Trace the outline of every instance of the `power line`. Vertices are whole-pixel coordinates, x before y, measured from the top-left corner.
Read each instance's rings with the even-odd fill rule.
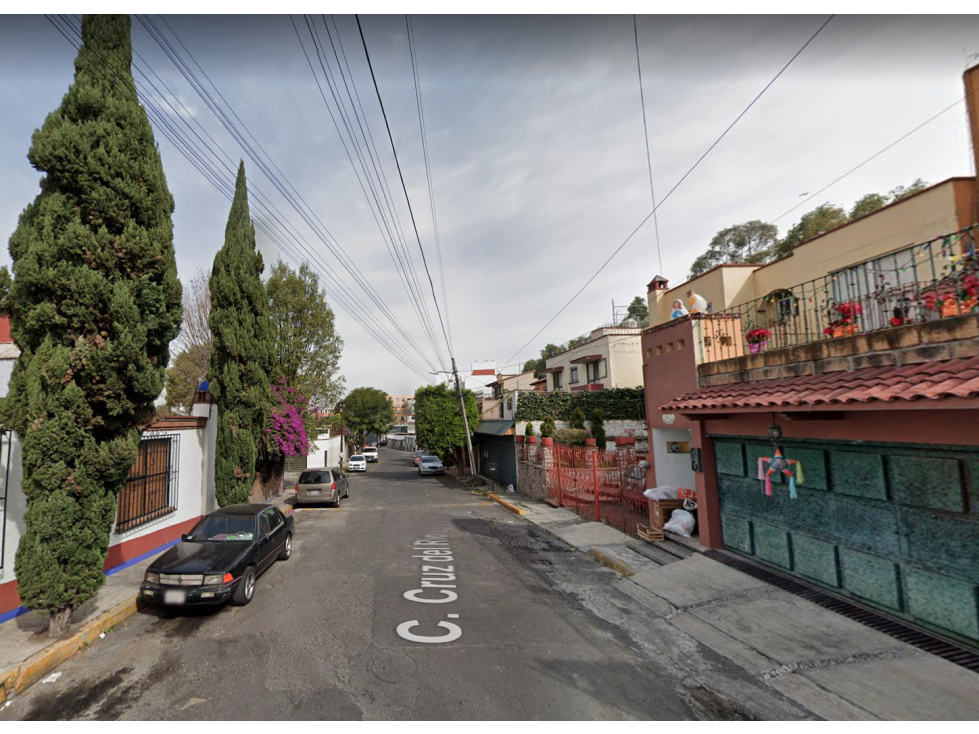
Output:
[[[789,60],[748,105],[697,160],[663,198],[642,220],[599,268],[547,323],[506,361],[511,363],[515,357],[541,334],[552,323],[564,312],[607,266],[644,225],[715,148],[733,128],[823,30],[836,15],[830,15],[815,32]]]
[[[315,28],[308,17],[304,18],[316,51],[317,59],[324,74],[332,96],[351,143],[349,147],[342,133],[314,69],[297,26],[290,16],[291,22],[318,89],[336,130],[348,159],[353,169],[369,207],[411,303],[441,366],[445,366],[438,347],[435,333],[422,296],[420,286],[414,276],[415,287],[412,288],[413,271],[409,271],[409,265],[405,263],[397,247],[397,240],[391,230],[385,210],[385,205],[390,209],[394,223],[394,230],[400,237],[403,244],[403,235],[399,229],[396,210],[393,206],[393,200],[386,191],[382,168],[378,173],[378,163],[368,144],[367,151],[383,195],[379,196],[363,155],[362,148],[338,94],[339,88],[321,51],[321,42]],[[350,151],[351,146],[354,151],[367,179],[365,189],[365,183]],[[354,114],[357,118],[356,123],[366,144],[367,138],[355,107]],[[353,100],[345,78],[343,78],[348,97],[353,107]],[[366,193],[369,187],[371,194]]]
[[[400,179],[405,196],[419,248],[421,252],[423,264],[426,272],[447,347],[450,351],[448,336],[435,293],[434,286],[420,239],[416,222],[406,187],[391,130],[372,65],[359,17],[359,15],[355,15],[363,46],[373,82],[393,151]]]
[[[426,173],[436,249],[446,322],[449,339],[450,353],[452,350],[452,338],[451,323],[447,298],[439,231],[431,169],[430,159],[427,142],[427,134],[421,90],[420,74],[417,65],[413,25],[410,15],[405,15],[413,75],[420,130]]]
[[[872,161],[910,136],[960,104],[966,98],[962,97],[897,139],[831,182],[771,221],[775,223],[797,209]]]
[[[434,367],[381,298],[362,274],[357,266],[307,203],[285,176],[238,115],[165,19],[161,20],[180,45],[244,131],[240,130],[212,96],[208,90],[161,31],[155,25],[151,19],[139,16],[139,20],[225,128],[245,150],[253,161],[340,263],[351,279],[359,285],[364,292],[406,342],[426,361]],[[254,141],[254,146],[249,142],[248,138]]]
[[[149,84],[174,114],[175,121],[194,133],[204,147],[200,148],[181,134],[167,118],[165,113],[155,105],[152,94],[134,78],[125,78],[114,72],[115,79],[127,84],[143,99],[149,117],[156,123],[158,131],[227,199],[233,199],[234,190],[208,160],[208,154],[222,166],[220,159],[211,146],[202,139],[136,63],[132,66]],[[370,312],[364,310],[355,294],[349,294],[357,305],[351,305],[344,292],[332,286],[339,281],[326,264],[308,250],[300,236],[289,231],[289,225],[280,219],[281,212],[272,204],[271,209],[263,203],[264,195],[254,184],[250,188],[260,209],[264,209],[306,252],[321,262],[329,275],[323,277],[322,286],[340,306],[358,318],[358,323],[386,349],[425,379],[430,380],[425,370],[407,353],[399,342],[385,335],[383,326],[375,320]],[[288,247],[272,225],[260,215],[256,215],[256,224],[286,253],[301,261],[294,248]],[[77,50],[81,44],[81,32],[64,16],[59,20],[77,39],[72,40],[51,16],[46,16],[50,23]],[[221,152],[228,161],[234,162],[220,147],[147,63],[147,68]],[[237,170],[234,166],[223,165],[233,180]],[[312,267],[324,276],[322,269],[311,263]],[[107,78],[105,65],[101,73]],[[136,56],[142,60],[137,51]]]
[[[657,207],[651,164],[651,157],[642,79],[642,75],[638,37],[638,32],[636,15],[633,13],[635,43],[640,97],[641,101],[645,148],[646,148],[647,164],[652,201],[655,238],[660,273],[663,274],[663,267],[658,224]]]

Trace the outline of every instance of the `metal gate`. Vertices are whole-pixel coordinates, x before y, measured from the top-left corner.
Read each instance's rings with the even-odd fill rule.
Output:
[[[776,475],[771,496],[766,495],[759,477],[759,461],[772,456],[772,444],[758,440],[716,437],[715,452],[724,548],[908,619],[979,644],[979,448],[821,441],[783,441],[786,458],[800,460],[805,479],[797,486],[798,498],[792,500],[783,476]]]

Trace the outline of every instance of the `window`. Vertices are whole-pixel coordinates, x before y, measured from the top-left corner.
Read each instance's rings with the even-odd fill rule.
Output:
[[[606,369],[606,360],[600,360],[595,362],[591,362],[587,364],[587,378],[589,383],[593,383],[607,376]]]
[[[570,368],[569,384],[573,384],[578,382],[578,367],[574,366]]]
[[[266,511],[263,515],[268,518],[268,520],[272,532],[276,531],[283,524],[283,520],[277,510],[273,508]]]
[[[155,436],[143,439],[140,443],[137,458],[130,470],[126,485],[120,493],[117,502],[116,533],[129,530],[171,513],[177,509],[177,483],[179,447],[179,436]]]
[[[260,515],[259,520],[259,528],[260,538],[267,536],[272,532],[268,511]]]
[[[883,328],[889,325],[891,316],[896,315],[895,310],[901,310],[904,317],[920,318],[920,314],[910,315],[908,295],[916,291],[919,283],[930,281],[936,277],[935,267],[942,267],[939,262],[932,264],[929,257],[916,257],[915,248],[912,247],[832,273],[832,297],[837,304],[856,300],[862,307],[860,322],[863,330]]]
[[[553,382],[555,390],[559,390],[563,388],[562,374],[559,372],[554,372],[553,375]]]

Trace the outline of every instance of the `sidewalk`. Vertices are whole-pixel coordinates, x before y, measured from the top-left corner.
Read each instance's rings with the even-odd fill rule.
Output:
[[[515,494],[506,494],[499,497],[523,512],[522,517],[623,574],[615,586],[650,610],[650,623],[665,623],[741,668],[752,680],[772,688],[819,717],[831,720],[976,720],[979,716],[979,675],[961,667],[715,561],[695,551],[681,558],[605,525],[585,520],[566,508],[554,508]]]
[[[140,610],[139,587],[146,569],[152,560],[178,541],[174,541],[107,572],[105,583],[91,599],[74,612],[70,631],[63,638],[53,639],[48,636],[48,619],[46,615],[30,611],[0,623],[0,706],[11,697],[47,675],[72,655],[97,641],[101,635]],[[292,499],[296,492],[287,489],[265,502],[277,506],[286,515],[293,513]]]

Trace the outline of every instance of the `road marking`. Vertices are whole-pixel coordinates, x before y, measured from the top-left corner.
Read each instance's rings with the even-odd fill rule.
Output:
[[[423,559],[423,564],[439,563],[444,565],[422,565],[422,571],[420,587],[403,593],[403,597],[411,601],[427,604],[437,604],[450,603],[458,599],[457,592],[450,590],[456,588],[456,577],[454,564],[454,557],[446,534],[428,534],[413,543],[412,550],[415,554],[410,557]],[[417,620],[411,620],[397,625],[396,632],[403,639],[424,644],[451,642],[462,637],[462,627],[451,622],[439,621],[436,625],[448,630],[447,634],[436,636],[419,635],[410,631],[421,623]],[[459,614],[446,614],[447,619],[459,619]],[[433,598],[432,594],[439,595]]]

